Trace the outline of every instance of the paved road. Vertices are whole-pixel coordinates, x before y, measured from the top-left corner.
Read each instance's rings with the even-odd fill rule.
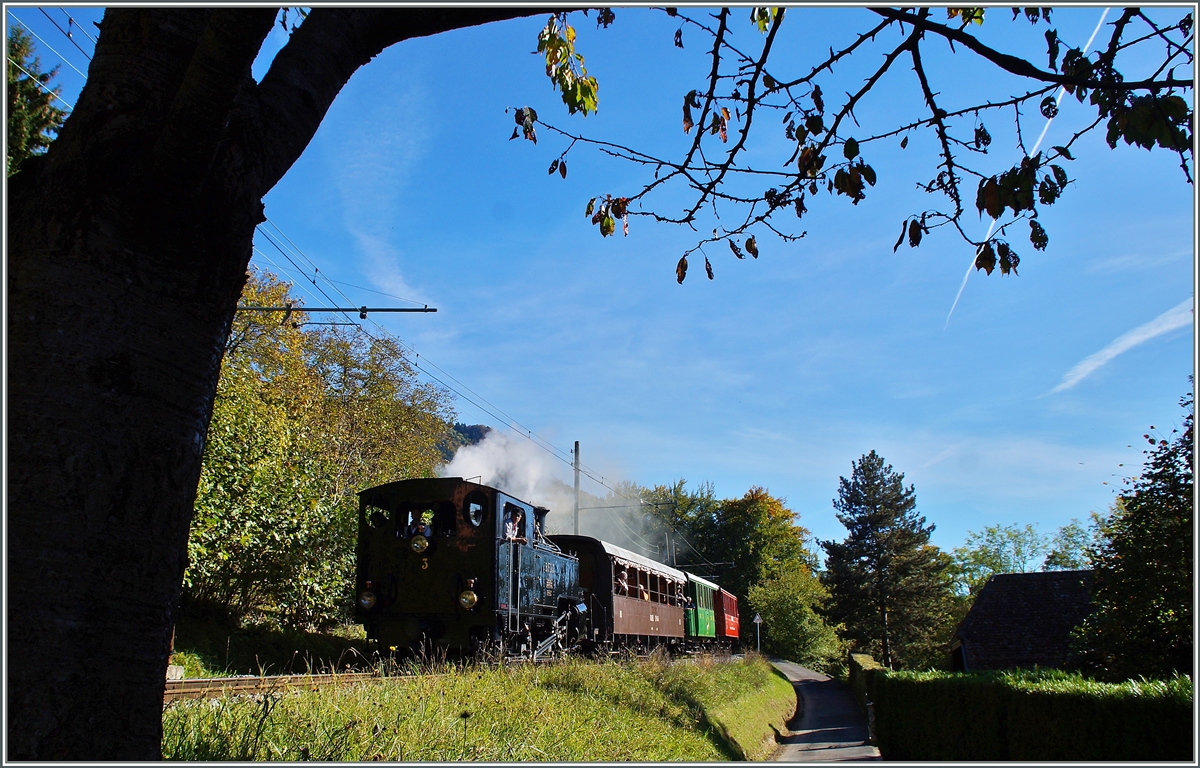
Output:
[[[867,744],[868,734],[865,720],[855,701],[851,690],[845,685],[827,676],[786,661],[772,661],[773,665],[793,682],[798,698],[797,715],[787,724],[788,732],[778,738],[780,746],[771,758],[775,761],[796,762],[881,760],[877,747]]]

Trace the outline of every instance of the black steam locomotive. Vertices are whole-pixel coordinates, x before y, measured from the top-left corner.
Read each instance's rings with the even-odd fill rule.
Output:
[[[641,648],[660,645],[679,650],[736,643],[738,631],[737,599],[713,583],[592,537],[544,534],[547,509],[530,505],[494,488],[454,478],[404,480],[361,491],[360,500],[356,602],[356,618],[382,650],[399,650],[426,645],[469,653],[490,644],[506,653],[537,657],[567,650],[597,651],[626,646]]]

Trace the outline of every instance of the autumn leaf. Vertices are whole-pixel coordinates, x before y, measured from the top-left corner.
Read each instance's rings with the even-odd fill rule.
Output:
[[[589,201],[586,207],[585,216],[591,216],[595,208],[596,198],[592,197]]]
[[[553,175],[559,167],[560,163],[560,159],[555,159],[549,167],[548,171],[548,175]]]
[[[1030,240],[1035,249],[1040,251],[1044,251],[1048,244],[1048,236],[1041,224],[1036,219],[1030,219]]]
[[[915,218],[909,223],[908,230],[908,234],[909,244],[911,248],[915,248],[919,246],[923,235],[923,228],[920,222]]]
[[[901,233],[894,246],[893,250],[894,254],[902,243],[908,230],[908,222],[906,219],[902,224]]]
[[[682,49],[684,46],[682,40],[682,27],[675,31],[674,42],[675,46]]]
[[[687,273],[688,265],[686,255],[684,255],[677,264],[676,273],[677,281],[680,285],[683,283]]]
[[[706,255],[705,260],[705,267],[708,279],[713,280],[714,278],[714,273],[708,258]]]
[[[757,259],[759,254],[755,238],[752,236],[745,241],[745,246],[746,250],[753,258]]]
[[[857,141],[852,138],[848,138],[844,144],[843,149],[843,154],[847,160],[853,160],[859,153],[859,146]]]
[[[736,243],[732,240],[727,240],[728,244],[730,248],[734,254],[738,259],[744,259],[744,255],[742,254],[741,250]]]
[[[567,165],[565,161],[561,162],[558,170],[561,178],[565,179],[567,175]]]
[[[996,264],[996,258],[991,241],[988,241],[978,248],[975,264],[977,270],[984,270],[989,276],[994,269]]]

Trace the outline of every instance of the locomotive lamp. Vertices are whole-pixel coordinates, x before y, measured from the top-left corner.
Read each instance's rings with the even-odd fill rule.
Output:
[[[425,536],[419,534],[412,537],[410,544],[413,551],[419,554],[424,552],[429,546],[430,542]]]
[[[467,610],[471,609],[478,603],[478,597],[474,591],[476,584],[476,578],[468,578],[466,581],[466,589],[460,593],[458,600],[460,605]]]
[[[358,599],[359,606],[368,610],[376,604],[377,598],[373,591],[366,589],[359,594]],[[367,586],[370,587],[371,583],[367,581]]]

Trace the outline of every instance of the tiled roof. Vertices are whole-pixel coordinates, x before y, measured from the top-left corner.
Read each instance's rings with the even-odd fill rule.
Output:
[[[968,614],[959,625],[954,637],[960,641],[967,671],[974,671],[1038,666],[1053,668],[1061,667],[1067,659],[1071,631],[1088,615],[1093,572],[1084,570],[1005,574],[993,575],[980,592]]]

